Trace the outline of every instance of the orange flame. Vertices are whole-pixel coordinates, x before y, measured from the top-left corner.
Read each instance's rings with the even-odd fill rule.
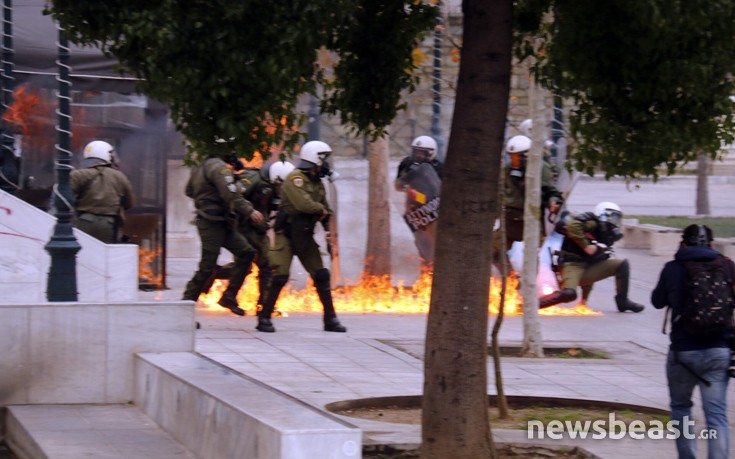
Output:
[[[258,168],[262,167],[264,161],[260,153],[261,152],[256,151],[253,156],[252,160],[247,160],[244,158],[240,158],[240,161],[245,168]]]
[[[162,274],[158,273],[155,268],[156,260],[160,259],[161,253],[161,249],[160,247],[153,250],[146,250],[139,246],[139,274],[138,272],[139,282],[155,288],[161,288],[163,285]]]
[[[47,152],[54,151],[54,144],[57,138],[55,128],[57,118],[56,111],[57,99],[49,92],[26,83],[16,88],[12,97],[12,101],[3,114],[3,120],[11,124],[23,135],[22,142],[24,148],[30,150],[27,154],[32,154],[34,150]],[[84,107],[72,106],[71,116],[75,121],[72,125],[72,150],[76,151],[92,138],[98,137],[101,131],[91,123],[87,123],[89,116]]]
[[[42,106],[43,102],[38,89],[31,89],[27,83],[16,89],[13,95],[13,101],[3,115],[3,120],[16,126],[24,136],[31,134],[31,127],[29,123],[33,113],[46,112],[46,108]]]
[[[363,275],[356,284],[337,287],[333,291],[334,302],[339,313],[381,313],[428,314],[431,294],[432,274],[426,269],[412,286],[406,286],[401,282],[397,285],[393,285],[388,276],[371,276]],[[311,283],[305,289],[295,290],[288,284],[283,288],[275,308],[284,316],[292,312],[322,312],[322,306]],[[504,314],[513,316],[522,315],[523,298],[517,290],[518,280],[512,275],[507,281]],[[208,311],[230,314],[227,310],[216,304],[227,285],[227,280],[216,280],[210,291],[199,296],[199,303]],[[239,292],[237,298],[242,308],[252,308],[251,314],[255,314],[255,309],[259,295],[258,284],[251,274]],[[585,304],[581,303],[572,307],[555,306],[539,310],[540,315],[600,315],[602,312],[590,310]],[[499,311],[501,284],[499,279],[491,278],[489,313],[495,315]],[[253,266],[255,274],[258,268]]]

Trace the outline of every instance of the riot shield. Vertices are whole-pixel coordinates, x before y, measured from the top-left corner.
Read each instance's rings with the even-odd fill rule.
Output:
[[[436,238],[436,228],[439,211],[441,180],[432,166],[426,162],[414,166],[406,173],[398,179],[406,194],[406,205],[404,215],[404,219],[414,235],[416,246],[421,257],[425,263],[433,263]]]
[[[326,180],[327,186],[327,197],[333,213],[330,219],[330,236],[327,247],[331,262],[330,269],[330,281],[333,288],[339,285],[341,278],[339,255],[338,207],[338,198],[337,189],[332,180]]]

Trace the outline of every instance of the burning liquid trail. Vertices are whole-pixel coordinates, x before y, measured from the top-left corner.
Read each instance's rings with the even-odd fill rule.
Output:
[[[337,287],[333,291],[333,297],[338,313],[383,313],[406,314],[426,314],[429,310],[432,277],[430,272],[424,272],[412,286],[393,285],[388,277],[364,276],[356,284]],[[276,308],[284,316],[292,312],[307,312],[322,313],[322,308],[313,285],[309,282],[305,289],[295,291],[289,284],[281,291]],[[254,315],[258,297],[257,267],[256,266],[238,294],[238,301],[249,315]],[[230,314],[228,310],[216,304],[227,285],[227,281],[217,280],[209,292],[200,296],[198,304],[209,311]],[[505,315],[521,315],[523,299],[517,289],[518,280],[511,276],[506,285]],[[556,306],[540,310],[540,315],[601,315],[601,312],[592,310],[581,303],[570,307]],[[497,314],[500,302],[501,281],[492,277],[490,291],[489,314]]]

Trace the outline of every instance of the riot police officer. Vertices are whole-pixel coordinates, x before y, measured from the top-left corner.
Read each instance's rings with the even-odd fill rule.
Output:
[[[240,164],[239,159],[233,155],[227,155],[226,160],[216,155],[210,155],[197,166],[193,168],[185,189],[186,195],[194,200],[196,211],[196,224],[201,241],[201,256],[198,269],[186,286],[182,299],[196,301],[216,268],[221,248],[227,249],[234,257],[234,264],[229,277],[229,284],[218,303],[237,315],[243,316],[245,312],[238,304],[236,296],[250,270],[256,251],[243,235],[236,228],[236,219],[247,218],[255,224],[264,222],[264,216],[247,200],[243,197],[241,183],[235,179],[232,168],[229,164]]]
[[[409,171],[417,164],[426,163],[430,164],[434,169],[441,180],[443,173],[443,164],[437,158],[437,143],[432,137],[423,135],[415,138],[411,144],[412,154],[402,159],[399,164],[395,184],[396,191],[404,191],[405,184],[398,180]]]
[[[71,171],[70,176],[72,189],[76,198],[75,210],[76,214],[75,227],[108,244],[121,242],[122,236],[121,230],[123,218],[123,211],[132,208],[134,204],[134,197],[131,184],[123,172],[117,169],[114,148],[107,142],[96,140],[87,144],[83,151],[82,168]]]
[[[523,241],[525,196],[526,192],[525,181],[526,163],[527,155],[532,145],[532,141],[528,136],[518,135],[509,139],[506,145],[506,151],[509,156],[510,162],[504,167],[505,181],[503,200],[503,213],[501,217],[505,219],[506,229],[506,250],[510,249],[514,241]],[[563,198],[561,194],[556,188],[551,170],[548,164],[544,162],[542,168],[541,182],[542,206],[548,209],[550,213],[557,213],[563,204]],[[493,258],[497,264],[502,247],[502,241],[500,237],[500,231],[495,231],[493,237]],[[542,239],[544,225],[541,223]]]
[[[561,281],[560,290],[540,298],[538,307],[543,308],[576,300],[577,296],[577,287],[582,287],[584,300],[588,297],[594,282],[612,276],[616,277],[616,293],[615,300],[617,309],[621,312],[631,311],[637,313],[643,310],[644,306],[629,300],[628,295],[630,276],[630,266],[627,259],[611,258],[610,250],[614,242],[622,238],[621,226],[622,214],[620,207],[612,202],[601,202],[595,207],[594,212],[587,212],[573,217],[557,225],[557,231],[565,235],[562,245],[560,259]]]
[[[323,306],[323,322],[324,330],[330,332],[345,332],[346,328],[337,319],[331,292],[329,269],[324,267],[318,244],[314,239],[314,230],[317,223],[321,223],[328,238],[330,226],[329,222],[332,212],[328,203],[322,178],[331,174],[327,159],[332,153],[331,147],[322,141],[309,141],[302,146],[298,165],[285,179],[280,188],[281,201],[275,225],[275,242],[269,253],[269,261],[274,273],[263,304],[263,309],[259,314],[256,329],[262,332],[275,332],[271,317],[280,292],[288,281],[293,256],[297,256],[313,280],[320,300]]]

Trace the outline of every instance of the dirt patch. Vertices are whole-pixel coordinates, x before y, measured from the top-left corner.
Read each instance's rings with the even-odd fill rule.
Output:
[[[608,408],[560,407],[546,406],[511,407],[508,418],[499,419],[497,408],[491,407],[488,412],[492,428],[523,430],[527,429],[527,422],[533,420],[538,420],[544,423],[554,420],[580,422],[603,420],[607,421],[612,412],[616,415],[614,419],[628,423],[634,420],[640,420],[647,424],[651,421],[660,421],[665,424],[668,420],[668,416],[663,414],[647,413],[628,409],[616,411],[612,411]],[[384,422],[408,424],[421,424],[421,409],[416,407],[381,406],[379,407],[367,407],[338,411],[334,413],[346,416]]]
[[[526,445],[508,444],[506,445],[496,445],[496,449],[499,459],[516,459],[520,458],[527,459],[595,459],[598,457],[579,448],[573,447],[565,447],[553,448],[535,445]],[[418,450],[391,450],[387,448],[381,451],[367,451],[363,453],[363,459],[415,459],[420,458],[420,454]]]
[[[590,349],[579,347],[543,347],[544,357],[550,358],[573,359],[607,359],[608,357],[606,353],[597,349]],[[524,357],[521,352],[522,348],[519,346],[500,346],[499,349],[501,357]],[[490,355],[493,351],[489,348],[488,352]]]

